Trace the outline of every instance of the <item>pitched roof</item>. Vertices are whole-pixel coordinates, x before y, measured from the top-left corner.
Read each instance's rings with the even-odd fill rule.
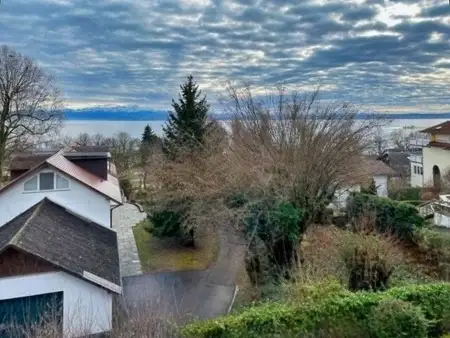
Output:
[[[396,174],[396,172],[390,167],[380,160],[374,160],[370,158],[365,158],[364,160],[367,173],[373,176],[377,175],[381,175],[392,176]]]
[[[15,154],[13,155],[9,166],[10,170],[28,170],[38,165],[54,154],[56,151],[52,153],[36,153],[38,154],[29,153]]]
[[[420,131],[421,133],[436,134],[450,134],[450,121],[446,121],[444,122],[439,124],[425,129]]]
[[[120,188],[115,181],[111,182],[103,179],[89,172],[67,159],[62,155],[71,147],[66,147],[48,158],[47,158],[37,165],[17,178],[11,181],[6,185],[0,189],[0,193],[1,193],[13,186],[16,182],[32,174],[42,167],[49,165],[64,173],[108,198],[120,204],[122,203],[122,197]]]
[[[121,283],[118,252],[117,235],[113,230],[94,223],[74,214],[63,207],[46,198],[44,199],[12,220],[0,227],[0,253],[10,247],[18,249],[41,258],[66,271],[114,292],[121,292]]]
[[[42,162],[59,151],[58,149],[46,149],[48,150],[43,150],[26,152],[22,152],[13,154],[9,166],[11,170],[28,170],[34,167]],[[76,157],[85,158],[97,157],[106,158],[110,157],[109,147],[103,146],[81,146],[76,144],[70,147],[67,147],[65,152],[63,152],[63,156],[72,158]]]
[[[103,179],[91,173],[70,161],[60,154],[58,153],[48,159],[44,162],[65,173],[75,179],[97,191],[115,201],[118,203],[122,203],[122,198],[120,190],[118,186],[107,180],[103,180]]]

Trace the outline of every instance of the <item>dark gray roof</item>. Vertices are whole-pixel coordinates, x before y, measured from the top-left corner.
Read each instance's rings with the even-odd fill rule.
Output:
[[[37,153],[35,154],[31,153],[13,154],[10,164],[10,170],[28,170],[38,165],[53,155],[56,151],[52,153]]]
[[[63,207],[46,198],[44,199],[0,228],[0,252],[9,247],[13,247],[39,257],[68,272],[82,277],[109,289],[105,284],[86,277],[86,272],[98,277],[120,287],[121,283],[120,276],[117,237],[116,233],[112,230],[75,215]]]
[[[10,162],[10,170],[28,170],[33,168],[41,163],[55,154],[60,150],[58,149],[48,149],[44,150],[40,150],[18,153],[14,153]],[[70,151],[64,153],[64,156],[70,158],[86,158],[86,159],[94,157],[97,158],[107,158],[111,157],[109,150],[109,147],[103,146],[85,146],[75,145],[71,147]]]

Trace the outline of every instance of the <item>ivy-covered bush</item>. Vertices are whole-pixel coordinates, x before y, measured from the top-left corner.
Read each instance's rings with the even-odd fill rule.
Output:
[[[177,238],[184,246],[194,246],[194,229],[187,224],[186,223],[186,216],[189,209],[189,200],[174,200],[168,202],[163,205],[156,208],[149,214],[149,219],[151,222],[151,226],[146,229],[153,235],[157,237],[168,237]]]
[[[420,338],[427,338],[427,334],[428,322],[420,308],[402,300],[396,299],[387,299],[382,301],[373,309],[369,318],[370,330],[374,338],[390,338],[397,337]]]
[[[244,232],[247,238],[249,244],[249,248],[246,259],[246,269],[251,281],[255,285],[260,285],[266,283],[270,280],[276,281],[280,277],[289,278],[291,269],[292,269],[297,258],[297,251],[301,233],[301,222],[304,214],[302,210],[295,208],[291,203],[279,200],[259,200],[254,202],[250,202],[247,207],[246,216],[244,220]]]
[[[357,193],[352,193],[349,197],[347,207],[347,211],[350,218],[357,220],[368,215],[374,215],[376,230],[380,233],[391,233],[399,239],[409,242],[412,242],[414,238],[414,233],[425,225],[425,221],[418,211],[415,207],[407,203],[392,200],[388,198],[379,197],[367,194]]]
[[[341,331],[347,328],[352,330],[357,327],[368,331],[360,333],[360,337],[370,337],[369,329],[377,325],[373,323],[373,312],[380,304],[390,300],[400,300],[418,306],[429,324],[427,333],[432,337],[439,337],[443,332],[447,315],[450,311],[450,284],[445,283],[437,284],[411,285],[406,287],[394,288],[381,293],[365,292],[354,293],[347,291],[333,293],[329,296],[315,302],[308,302],[304,304],[274,303],[253,307],[241,313],[206,321],[194,323],[181,330],[184,337],[207,338],[255,338],[284,337],[288,338],[301,337],[318,337],[318,332],[323,332],[324,328],[333,328],[335,332],[339,331],[342,337],[354,336],[351,330],[347,333]],[[416,318],[420,323],[414,321],[414,326],[418,327],[423,324],[423,317]],[[414,319],[406,315],[405,320],[410,324]],[[397,323],[403,327],[406,323]]]

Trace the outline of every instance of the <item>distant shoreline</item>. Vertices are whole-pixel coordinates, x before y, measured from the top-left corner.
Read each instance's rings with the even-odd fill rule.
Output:
[[[65,119],[72,121],[163,121],[167,120],[167,113],[155,112],[97,112],[93,113],[69,111],[70,112],[65,112]],[[382,114],[385,119],[392,120],[397,120],[440,119],[450,119],[450,113],[408,113],[404,114]],[[218,120],[231,120],[231,115],[213,115],[211,116]],[[371,115],[362,113],[358,115],[357,119],[366,119]]]

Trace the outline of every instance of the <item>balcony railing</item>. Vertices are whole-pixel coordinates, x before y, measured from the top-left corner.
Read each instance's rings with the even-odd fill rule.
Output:
[[[410,140],[409,144],[411,145],[409,146],[423,147],[428,145],[429,141],[428,139],[412,139],[414,140]]]

